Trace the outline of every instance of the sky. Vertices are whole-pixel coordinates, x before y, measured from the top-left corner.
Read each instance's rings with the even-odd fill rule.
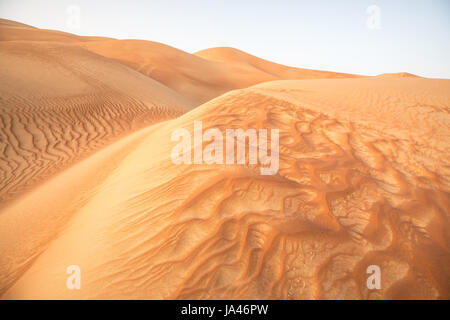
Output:
[[[107,36],[119,39],[141,39],[161,42],[191,53],[211,47],[225,46],[234,47],[262,58],[283,64],[296,67],[371,75],[394,72],[407,72],[427,77],[450,78],[450,1],[446,0],[328,0],[280,0],[274,1],[239,0],[129,0],[125,1],[103,0],[0,0],[0,17],[17,21],[41,28],[60,30],[81,35]]]

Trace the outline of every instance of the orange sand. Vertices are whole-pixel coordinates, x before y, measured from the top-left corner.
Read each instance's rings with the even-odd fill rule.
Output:
[[[440,299],[450,299],[450,80],[428,79],[398,74],[374,77],[364,77],[284,67],[230,48],[212,48],[192,55],[164,45],[145,41],[103,39],[74,41],[71,35],[28,27],[3,20],[0,24],[0,146],[2,153],[0,160],[0,298],[5,299],[91,299],[102,298],[149,299]],[[276,128],[280,130],[280,168],[277,175],[261,176],[255,166],[229,165],[174,165],[171,160],[171,133],[178,128],[192,129],[194,120],[201,120],[206,128]],[[66,289],[66,267],[77,264],[82,270],[82,290]],[[366,268],[374,263],[382,269],[381,290],[368,290]]]

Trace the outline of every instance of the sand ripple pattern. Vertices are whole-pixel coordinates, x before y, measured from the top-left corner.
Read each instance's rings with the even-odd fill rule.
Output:
[[[141,102],[125,96],[121,96],[113,92],[103,92],[96,94],[62,98],[25,100],[18,98],[0,101],[0,171],[0,202],[4,202],[14,197],[40,181],[44,180],[71,164],[89,155],[122,136],[157,120],[162,120],[180,115],[164,108],[149,108]],[[37,108],[36,106],[45,104],[45,108]]]
[[[3,297],[126,298],[224,299],[333,299],[450,298],[450,163],[447,141],[430,137],[423,141],[426,132],[440,129],[440,137],[449,137],[449,128],[440,124],[449,122],[447,99],[435,105],[424,95],[418,95],[413,86],[390,97],[404,102],[413,97],[417,104],[401,110],[410,120],[404,125],[392,117],[390,130],[381,130],[385,123],[372,122],[369,114],[361,122],[356,115],[350,120],[345,114],[335,115],[331,106],[313,107],[307,87],[311,82],[281,82],[228,93],[174,120],[169,121],[147,136],[120,164],[93,194],[88,204],[76,213],[64,233],[55,238],[27,271],[9,288]],[[280,170],[276,176],[260,176],[258,168],[251,166],[173,165],[170,160],[170,134],[174,128],[192,128],[193,120],[202,120],[205,128],[276,128],[280,130]],[[356,82],[349,82],[345,94],[350,105],[354,96],[367,95],[360,101],[362,112],[369,113],[374,101],[389,100],[389,94],[378,96],[375,89],[355,90]],[[64,288],[65,266],[75,262],[83,269],[85,291],[69,291]],[[368,290],[366,268],[370,265],[379,265],[382,271],[381,290]],[[426,123],[437,114],[442,123],[430,122],[431,127],[417,126],[416,134],[404,134],[403,128],[415,122]],[[378,113],[379,118],[388,117],[388,113]],[[440,83],[445,89],[449,83]]]

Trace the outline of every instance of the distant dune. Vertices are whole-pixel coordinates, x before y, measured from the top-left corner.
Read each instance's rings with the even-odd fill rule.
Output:
[[[50,30],[40,29],[24,24],[13,21],[0,18],[0,41],[43,41],[66,42],[94,41],[103,40],[107,40],[110,38],[101,37],[97,37],[79,36],[64,32],[54,30]]]
[[[27,28],[36,29],[35,27],[22,23],[10,20],[0,18],[0,27],[22,27]],[[4,31],[5,34],[7,29],[3,29],[1,30],[5,30],[5,33]]]
[[[397,73],[387,73],[381,74],[376,77],[380,78],[409,78],[420,77],[418,76],[410,73],[404,72],[401,72]]]
[[[280,65],[258,58],[233,48],[213,48],[198,52],[193,55],[160,43],[138,40],[111,40],[96,42],[84,42],[81,46],[106,57],[114,59],[162,83],[198,104],[203,103],[231,90],[247,87],[262,82],[276,80],[293,79],[346,78],[358,76],[347,74],[295,68]]]
[[[352,78],[361,77],[361,76],[343,73],[332,72],[297,68],[290,67],[271,62],[254,56],[237,49],[229,47],[219,47],[215,48],[211,48],[196,52],[195,55],[209,60],[220,62],[228,64],[238,65],[252,69],[258,70],[268,75],[279,79],[283,79],[287,80],[292,79],[311,79],[334,78]]]
[[[0,119],[1,123],[0,138],[0,207],[4,205],[6,200],[12,199],[37,183],[122,136],[153,122],[175,117],[192,108],[192,104],[172,90],[157,82],[125,66],[80,48],[62,43],[21,41],[0,41]]]
[[[212,48],[192,54],[155,42],[76,36],[0,20],[0,253],[0,298],[8,299],[450,299],[450,80],[421,78],[405,73],[368,77],[288,67],[266,61],[233,48]],[[276,175],[262,176],[257,165],[174,164],[171,158],[173,130],[184,128],[193,134],[194,121],[202,121],[203,129],[279,129],[279,169]],[[67,269],[72,264],[82,268],[82,290],[67,290]],[[382,269],[381,290],[368,290],[366,268],[374,264]]]

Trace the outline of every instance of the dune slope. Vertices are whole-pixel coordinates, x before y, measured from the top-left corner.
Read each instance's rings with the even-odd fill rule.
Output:
[[[157,82],[123,65],[78,47],[62,43],[21,41],[0,41],[0,178],[0,205],[4,206],[8,200],[15,198],[24,191],[76,161],[83,158],[120,137],[148,124],[177,116],[191,108],[192,104],[172,90]]]
[[[145,129],[107,148],[36,189],[0,215],[0,251],[7,253],[0,258],[0,290],[3,298],[176,298],[309,299],[450,298],[450,160],[449,156],[450,126],[450,81],[414,78],[400,79],[373,79],[352,79],[277,81],[227,93],[177,118]],[[202,120],[204,129],[211,128],[275,128],[280,130],[280,168],[277,175],[261,176],[255,166],[229,165],[173,165],[170,156],[174,143],[170,135],[177,127],[192,130],[194,120]],[[101,180],[91,187],[83,176],[77,183],[85,183],[82,200],[59,188],[74,183],[72,176],[90,171],[103,172]],[[82,273],[82,290],[66,290],[66,268],[70,265],[79,265]],[[381,290],[368,290],[366,268],[371,265],[381,266]],[[55,219],[39,220],[40,215],[54,217],[59,210],[51,202],[64,194],[64,206],[70,209],[63,224]],[[31,228],[41,241],[19,244],[13,234],[22,233]],[[44,237],[40,231],[57,229],[59,233]],[[114,158],[114,167],[98,170],[102,163],[107,164]],[[35,205],[39,198],[39,212],[27,210]],[[30,252],[40,253],[27,261]],[[110,156],[118,150],[122,150],[120,156]]]

